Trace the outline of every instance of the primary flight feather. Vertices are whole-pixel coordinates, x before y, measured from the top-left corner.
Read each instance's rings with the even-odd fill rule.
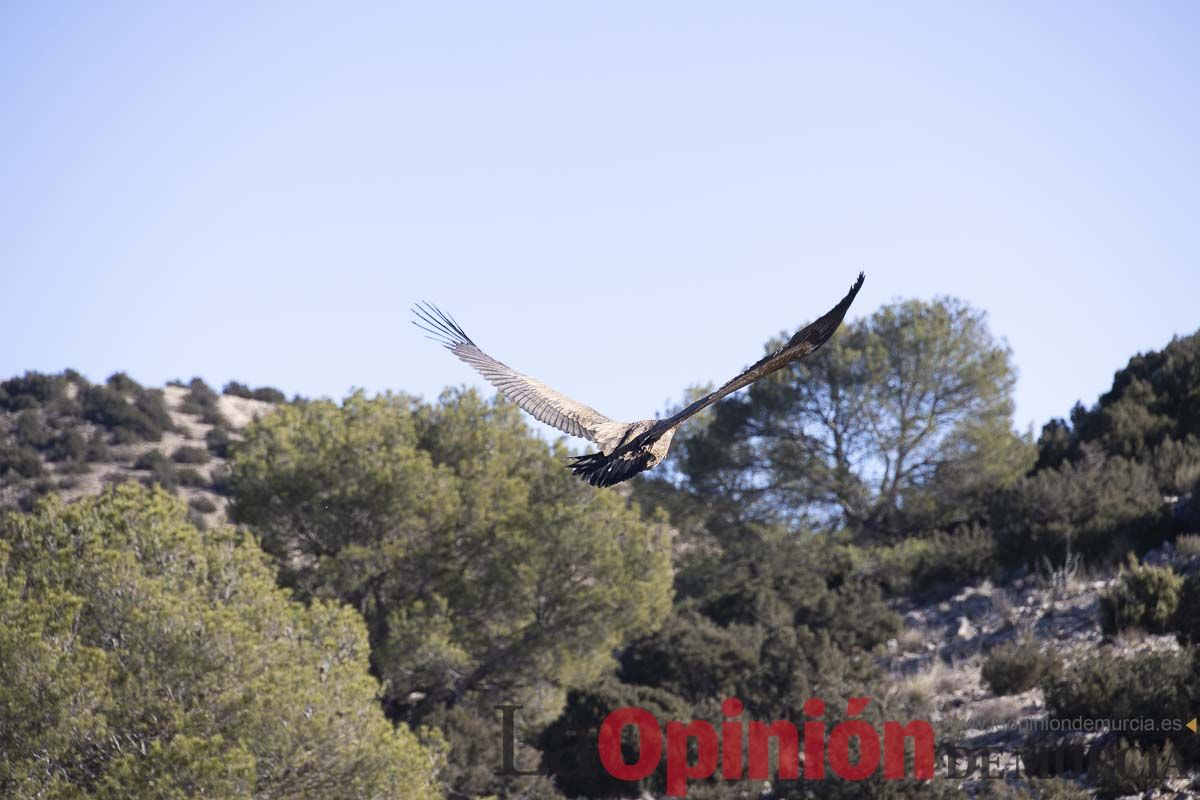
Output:
[[[457,357],[475,369],[507,398],[536,419],[570,435],[587,439],[599,447],[600,451],[573,458],[569,469],[593,486],[611,486],[659,464],[665,457],[676,429],[688,418],[728,395],[812,353],[829,340],[839,326],[865,280],[861,272],[847,295],[822,317],[800,330],[779,349],[769,354],[714,391],[700,398],[669,418],[661,420],[652,419],[629,423],[612,420],[589,406],[579,403],[538,381],[503,364],[482,351],[450,316],[428,303],[412,308],[418,320],[413,323],[434,337]]]

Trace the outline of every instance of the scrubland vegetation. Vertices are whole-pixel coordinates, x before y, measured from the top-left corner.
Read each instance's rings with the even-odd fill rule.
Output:
[[[11,507],[0,528],[0,797],[602,797],[664,791],[661,770],[636,784],[614,781],[596,762],[596,728],[607,713],[626,704],[648,708],[660,719],[722,721],[721,701],[736,695],[752,720],[804,720],[804,701],[822,697],[835,726],[851,696],[869,696],[868,721],[927,719],[937,685],[898,687],[879,657],[905,643],[904,610],[980,584],[999,586],[1036,574],[1109,576],[1095,613],[1106,643],[1080,656],[1023,630],[987,651],[980,680],[995,695],[1039,694],[1047,718],[1156,719],[1200,710],[1200,568],[1195,537],[1200,525],[1200,333],[1131,359],[1096,403],[1047,424],[1036,441],[1012,429],[1013,356],[975,308],[944,299],[898,302],[844,327],[821,352],[719,404],[681,430],[667,464],[617,490],[594,491],[562,469],[567,443],[546,444],[511,404],[455,389],[430,402],[401,394],[287,402],[281,392],[229,383],[221,396],[197,379],[182,385],[178,408],[121,374],[95,386],[76,373],[22,376],[0,383],[0,495]],[[961,797],[955,783],[773,781],[776,797]],[[53,483],[117,456],[128,457],[127,482],[65,505]],[[985,786],[980,796],[1069,798],[1130,788],[1089,778]],[[518,703],[516,765],[540,775],[501,778],[498,703]],[[1198,735],[1150,729],[1127,735],[1196,769]],[[221,413],[222,396],[273,402],[274,410],[238,430]],[[688,797],[741,797],[746,783],[694,782]],[[1172,647],[1120,648],[1117,639],[1138,633],[1171,641]],[[215,500],[228,500],[231,525],[194,525],[219,513]],[[195,428],[186,443],[172,438],[182,413]],[[1175,560],[1142,563],[1166,548]]]

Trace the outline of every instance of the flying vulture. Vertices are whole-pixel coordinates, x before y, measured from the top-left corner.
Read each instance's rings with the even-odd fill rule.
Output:
[[[575,401],[534,379],[514,370],[483,352],[451,317],[429,303],[414,306],[414,324],[434,337],[458,358],[475,369],[507,398],[538,420],[573,436],[584,438],[598,445],[600,451],[572,458],[569,469],[593,486],[612,486],[657,465],[665,458],[676,429],[687,419],[726,396],[812,353],[829,340],[840,324],[864,282],[865,275],[861,273],[847,295],[827,313],[798,332],[779,349],[759,360],[733,379],[665,420],[649,419],[631,423],[612,420],[589,406]]]

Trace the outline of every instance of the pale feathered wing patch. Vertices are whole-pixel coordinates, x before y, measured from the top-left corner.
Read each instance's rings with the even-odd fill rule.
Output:
[[[587,439],[598,444],[607,452],[621,440],[628,423],[614,421],[587,405],[577,402],[531,377],[513,369],[483,352],[451,317],[427,302],[412,309],[422,322],[415,324],[442,344],[461,360],[472,367],[508,399],[538,420],[570,435]]]

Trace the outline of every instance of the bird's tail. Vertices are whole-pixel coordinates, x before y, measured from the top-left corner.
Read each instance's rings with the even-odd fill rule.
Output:
[[[573,473],[592,486],[605,487],[620,483],[649,468],[653,457],[648,451],[636,451],[620,454],[614,453],[606,455],[601,451],[571,458],[568,467]]]

